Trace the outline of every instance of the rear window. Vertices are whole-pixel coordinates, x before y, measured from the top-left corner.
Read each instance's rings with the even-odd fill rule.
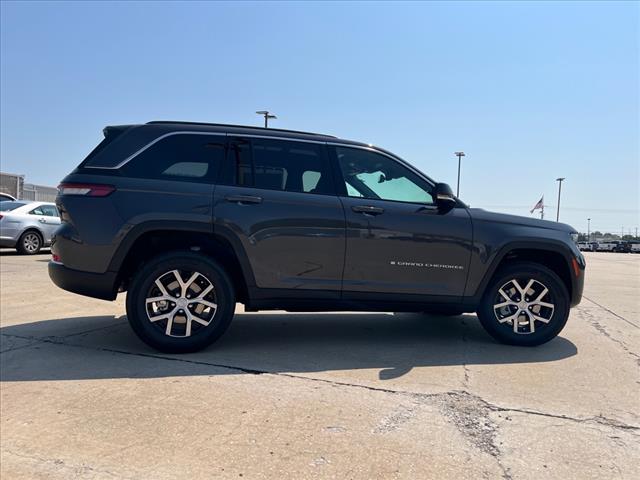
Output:
[[[26,203],[25,202],[13,201],[3,201],[1,202],[0,203],[0,211],[4,211],[5,212],[14,210],[22,206],[26,205]]]
[[[105,127],[104,131],[103,129],[104,138],[89,154],[82,163],[82,165],[90,164],[91,160],[93,159],[118,137],[125,131],[126,131],[127,127]]]

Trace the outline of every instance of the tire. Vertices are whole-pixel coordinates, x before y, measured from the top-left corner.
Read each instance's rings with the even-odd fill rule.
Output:
[[[16,245],[16,249],[18,253],[25,255],[34,255],[39,253],[43,245],[43,239],[41,234],[35,230],[26,230],[20,237]]]
[[[565,326],[569,315],[570,305],[568,290],[562,281],[554,272],[542,265],[528,262],[519,262],[501,269],[495,274],[487,288],[477,312],[480,322],[488,333],[501,343],[520,346],[535,346],[543,344],[555,338]],[[522,290],[526,293],[523,304],[521,296]],[[513,283],[514,279],[518,283],[518,287]]]
[[[201,350],[216,341],[226,330],[230,324],[235,310],[235,294],[232,284],[223,268],[210,258],[204,255],[190,252],[171,252],[154,258],[143,266],[133,278],[127,295],[126,306],[129,323],[134,331],[141,340],[153,348],[166,353],[186,353]],[[147,302],[151,297],[159,300]],[[180,275],[180,282],[176,276],[175,271]]]

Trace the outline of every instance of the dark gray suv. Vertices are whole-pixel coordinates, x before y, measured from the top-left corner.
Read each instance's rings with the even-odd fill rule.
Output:
[[[532,346],[547,342],[559,333],[567,321],[570,307],[580,303],[586,264],[573,239],[577,232],[565,224],[500,214],[470,208],[454,196],[447,185],[436,182],[388,151],[369,145],[318,134],[237,126],[166,121],[137,125],[106,127],[103,140],[61,184],[57,201],[63,223],[55,234],[48,274],[61,289],[112,301],[118,292],[127,291],[127,315],[132,328],[147,344],[166,352],[186,352],[201,349],[220,337],[231,322],[236,302],[244,303],[246,311],[277,309],[292,311],[363,310],[432,312],[449,315],[475,311],[487,332],[503,343]]]

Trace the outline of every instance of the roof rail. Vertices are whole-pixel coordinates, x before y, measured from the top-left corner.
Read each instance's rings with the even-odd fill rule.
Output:
[[[338,138],[332,135],[286,129],[270,128],[266,129],[263,127],[251,126],[243,125],[225,124],[201,122],[178,121],[164,120],[147,121],[147,124],[169,124],[192,125],[199,125],[221,127],[230,127],[243,128],[262,131],[266,130],[273,131],[320,136],[331,138]]]

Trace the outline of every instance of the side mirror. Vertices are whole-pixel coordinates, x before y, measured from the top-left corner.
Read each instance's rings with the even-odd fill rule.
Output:
[[[441,213],[446,213],[456,206],[456,199],[453,193],[451,188],[448,184],[444,183],[437,183],[434,189],[435,203]]]

